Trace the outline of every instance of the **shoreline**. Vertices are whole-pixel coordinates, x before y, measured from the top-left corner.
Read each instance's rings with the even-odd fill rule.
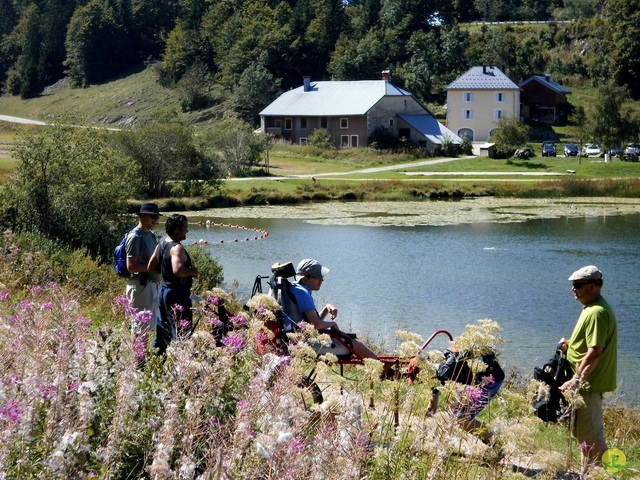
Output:
[[[531,199],[484,197],[479,197],[450,201],[441,200],[406,202],[391,201],[355,202],[329,202],[294,205],[276,205],[236,207],[208,209],[196,212],[179,212],[196,219],[235,218],[297,219],[317,224],[370,226],[440,226],[473,223],[498,223],[521,222],[533,219],[568,217],[592,217],[626,215],[640,213],[640,199],[610,198],[591,198]]]

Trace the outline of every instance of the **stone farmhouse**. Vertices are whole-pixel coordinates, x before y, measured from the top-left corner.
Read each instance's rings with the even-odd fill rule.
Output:
[[[306,144],[311,133],[316,129],[324,129],[329,132],[337,148],[349,148],[366,147],[372,134],[378,129],[384,129],[397,138],[405,138],[434,152],[447,140],[460,145],[460,138],[436,120],[430,111],[409,92],[390,83],[389,72],[385,70],[381,80],[347,81],[312,81],[310,77],[304,77],[302,85],[283,94],[260,112],[261,122],[261,131],[296,144]]]

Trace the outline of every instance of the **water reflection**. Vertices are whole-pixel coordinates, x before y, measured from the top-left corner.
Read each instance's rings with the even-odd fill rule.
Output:
[[[317,225],[298,220],[276,219],[215,219],[221,222],[269,231],[267,239],[245,241],[250,235],[239,229],[198,227],[194,223],[201,219],[191,216],[190,240],[204,239],[223,266],[227,283],[238,279],[241,293],[248,295],[257,274],[267,275],[273,262],[295,262],[313,256],[332,269],[317,297],[317,303],[330,301],[340,308],[340,323],[393,348],[394,332],[399,329],[411,330],[427,337],[436,329],[445,328],[456,334],[478,319],[489,318],[501,323],[505,340],[502,350],[504,362],[521,368],[526,372],[547,358],[560,337],[569,336],[582,306],[573,298],[567,278],[575,269],[588,264],[596,264],[605,274],[604,295],[616,311],[619,325],[620,377],[625,383],[623,390],[637,397],[640,377],[640,361],[636,350],[639,336],[640,301],[636,292],[639,267],[637,256],[640,245],[640,215],[541,219],[509,224],[483,223],[450,226],[380,227]]]

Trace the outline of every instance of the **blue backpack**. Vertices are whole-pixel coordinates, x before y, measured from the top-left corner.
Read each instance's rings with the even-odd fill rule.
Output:
[[[126,245],[127,238],[130,232],[127,232],[124,236],[119,245],[115,248],[114,253],[114,260],[113,262],[115,271],[117,275],[124,278],[128,278],[130,274],[127,268],[127,264]],[[135,227],[132,231],[137,236],[141,239],[141,232]]]

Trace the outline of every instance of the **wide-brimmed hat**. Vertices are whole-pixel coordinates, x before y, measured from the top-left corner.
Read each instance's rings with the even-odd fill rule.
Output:
[[[135,213],[137,214],[135,215],[140,215],[144,214],[151,215],[156,215],[161,216],[161,214],[157,205],[153,203],[143,203],[141,206],[140,211]]]
[[[329,273],[329,269],[321,265],[317,260],[311,259],[304,259],[298,264],[297,269],[297,276],[303,276],[310,275],[311,277],[318,278],[322,278]]]
[[[568,279],[569,281],[584,280],[597,280],[602,279],[602,272],[595,266],[586,266],[574,272]]]

